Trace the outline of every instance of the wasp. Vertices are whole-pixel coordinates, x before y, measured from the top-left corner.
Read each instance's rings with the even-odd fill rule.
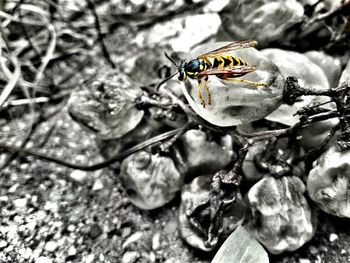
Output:
[[[200,55],[196,58],[188,61],[181,61],[179,65],[165,53],[165,56],[177,67],[178,71],[165,80],[166,81],[174,76],[174,75],[179,74],[178,79],[181,81],[185,81],[187,77],[198,80],[197,93],[203,107],[205,107],[206,103],[201,93],[201,89],[203,86],[208,95],[208,105],[211,105],[211,94],[207,82],[209,76],[213,75],[219,78],[227,81],[242,82],[258,87],[261,86],[266,86],[265,84],[251,81],[244,79],[238,78],[256,70],[257,70],[256,66],[250,65],[240,57],[228,55],[226,54],[227,52],[250,47],[255,47],[258,43],[254,40],[245,40],[243,41],[237,41]]]

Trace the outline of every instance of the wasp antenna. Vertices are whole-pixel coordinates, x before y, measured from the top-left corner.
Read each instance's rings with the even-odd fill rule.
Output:
[[[158,91],[162,84],[163,85],[165,83],[177,74],[179,72],[175,72],[175,73],[166,78],[157,85],[156,90],[157,91]]]
[[[164,53],[168,60],[169,60],[177,67],[178,67],[177,63],[165,52]]]

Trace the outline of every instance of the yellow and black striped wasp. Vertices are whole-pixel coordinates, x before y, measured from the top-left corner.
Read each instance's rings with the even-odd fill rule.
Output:
[[[207,84],[208,77],[212,75],[227,81],[244,82],[256,86],[266,86],[265,84],[237,78],[243,76],[248,73],[255,71],[257,68],[252,65],[248,65],[248,63],[239,57],[228,55],[226,54],[227,52],[245,48],[253,47],[257,45],[256,40],[245,40],[231,43],[222,47],[200,55],[196,58],[188,61],[181,61],[179,65],[165,53],[166,57],[178,68],[178,71],[167,79],[167,80],[179,73],[178,79],[182,81],[186,81],[187,77],[198,80],[198,85],[197,90],[199,98],[203,107],[207,106],[201,92],[202,85],[208,94],[208,105],[211,105],[211,94]],[[210,59],[213,59],[211,63]]]

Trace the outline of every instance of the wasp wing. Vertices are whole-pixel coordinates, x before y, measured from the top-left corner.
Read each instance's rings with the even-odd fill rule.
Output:
[[[197,58],[203,58],[207,57],[208,58],[212,58],[217,56],[223,53],[235,50],[246,48],[253,47],[257,45],[257,41],[253,40],[245,40],[241,41],[233,42],[229,44],[214,50],[207,53],[202,54]]]
[[[199,72],[198,75],[199,78],[201,78],[205,77],[209,75],[218,75],[227,74],[238,75],[242,75],[255,71],[257,68],[254,66],[234,66],[230,68],[214,68]]]

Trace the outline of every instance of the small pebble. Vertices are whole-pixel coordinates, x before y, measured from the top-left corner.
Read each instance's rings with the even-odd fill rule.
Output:
[[[310,263],[312,262],[308,259],[300,258],[299,261],[301,263]]]
[[[13,200],[13,204],[14,204],[16,208],[22,208],[26,207],[27,203],[27,199],[25,198],[19,198],[21,199],[17,199]]]
[[[8,244],[6,241],[2,240],[0,242],[0,249],[6,247]]]
[[[154,252],[150,252],[149,255],[149,261],[151,262],[155,262],[156,260],[156,256]]]
[[[132,263],[136,262],[136,261],[140,255],[139,252],[135,251],[129,251],[124,253],[122,259],[122,263]]]
[[[143,233],[139,231],[140,232],[136,232],[127,238],[122,247],[125,248],[132,243],[136,242],[137,241],[142,238],[143,234]]]
[[[42,256],[38,258],[35,262],[36,263],[52,263],[52,259]]]
[[[130,227],[124,227],[122,230],[122,236],[121,234],[122,238],[125,238],[131,234],[132,228]]]
[[[8,245],[10,246],[6,247],[4,251],[7,253],[8,253],[12,252],[14,248],[13,245]]]
[[[160,247],[160,233],[158,232],[154,234],[152,238],[152,249],[154,250],[158,250]]]
[[[93,254],[89,254],[91,255],[88,255],[85,261],[85,263],[93,263],[94,261],[95,256]]]
[[[31,204],[37,207],[38,205],[38,196],[37,195],[33,195],[30,200]]]
[[[7,202],[9,198],[7,197],[9,196],[0,196],[0,202]]]
[[[93,191],[97,191],[103,189],[104,186],[102,180],[98,179],[95,180],[97,181],[95,181],[92,189]]]
[[[54,252],[58,247],[58,246],[57,242],[53,241],[48,241],[50,242],[47,242],[45,246],[45,250],[49,252]]]
[[[346,250],[344,249],[341,250],[341,255],[342,255],[346,254]]]
[[[79,170],[75,170],[70,174],[70,178],[77,182],[82,182],[86,180],[87,176],[87,172]]]
[[[329,241],[332,242],[333,242],[338,239],[338,235],[333,233],[331,233],[329,237]]]
[[[59,207],[57,203],[49,201],[47,201],[44,206],[44,210],[54,212],[52,213],[58,212]]]
[[[318,251],[316,247],[315,246],[311,246],[310,245],[309,250],[312,255],[314,255],[318,254]]]
[[[98,236],[102,234],[102,230],[98,224],[94,224],[90,226],[89,236],[94,239],[98,237]]]
[[[26,248],[21,251],[22,252],[21,255],[24,259],[28,259],[32,256],[33,252],[31,248]]]
[[[165,225],[164,230],[166,233],[170,234],[174,233],[177,229],[177,222],[175,221],[170,221],[169,223]]]
[[[23,163],[20,165],[20,169],[23,171],[26,171],[29,167],[29,163]]]
[[[68,251],[68,256],[75,256],[77,252],[76,248],[74,247],[76,246],[71,246]]]
[[[327,253],[328,251],[328,250],[327,246],[322,245],[320,248],[322,252],[323,252]]]
[[[11,187],[8,191],[9,193],[13,193],[16,192],[16,191],[19,186],[19,185],[20,184],[16,183],[15,184],[11,186]]]
[[[69,232],[73,232],[76,228],[74,224],[73,226],[72,224],[68,226],[67,229]]]

